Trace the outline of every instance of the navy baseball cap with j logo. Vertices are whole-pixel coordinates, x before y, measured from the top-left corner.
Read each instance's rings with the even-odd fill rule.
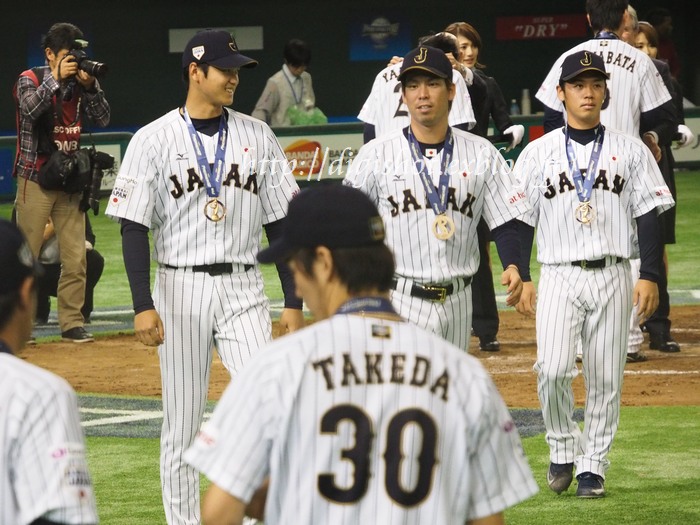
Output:
[[[586,72],[592,72],[600,74],[604,78],[608,79],[610,75],[606,72],[604,60],[598,55],[592,52],[583,50],[567,56],[563,62],[561,72],[560,81],[567,82]]]
[[[223,30],[205,30],[195,34],[186,45],[182,57],[182,67],[187,68],[191,62],[201,64],[205,63],[221,69],[238,68],[253,68],[259,63],[255,60],[243,55],[239,51],[236,43],[231,34]]]
[[[448,58],[442,50],[429,46],[421,46],[412,50],[404,57],[398,78],[402,81],[409,72],[422,72],[431,74],[441,78],[452,78],[452,66]]]

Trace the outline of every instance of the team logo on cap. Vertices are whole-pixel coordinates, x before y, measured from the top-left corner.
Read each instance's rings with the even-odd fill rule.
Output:
[[[584,57],[580,60],[580,64],[583,66],[589,66],[592,64],[592,60],[590,55],[588,52],[584,52]]]
[[[384,239],[385,237],[384,225],[382,219],[378,216],[370,218],[369,222],[370,232],[372,239],[376,241]]]
[[[414,58],[414,63],[419,64],[420,64],[426,61],[428,52],[427,48],[421,46],[419,54],[415,57]]]
[[[200,60],[204,54],[205,50],[204,46],[200,45],[193,48],[192,49],[192,53],[194,57],[198,60]]]

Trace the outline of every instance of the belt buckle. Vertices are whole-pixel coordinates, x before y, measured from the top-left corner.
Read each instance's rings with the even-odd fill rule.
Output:
[[[431,292],[438,292],[440,296],[436,299],[434,299],[435,302],[439,302],[441,303],[445,302],[447,294],[447,290],[446,287],[432,286],[424,286],[424,289]]]
[[[587,270],[587,261],[585,260],[581,260],[581,262],[580,267],[585,270],[586,268]]]

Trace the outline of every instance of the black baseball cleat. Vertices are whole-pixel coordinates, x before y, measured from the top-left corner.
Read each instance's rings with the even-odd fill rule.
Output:
[[[644,362],[648,360],[647,356],[640,351],[635,351],[637,352],[633,352],[627,353],[626,360],[627,363],[635,363]]]
[[[668,334],[664,334],[660,336],[653,336],[652,337],[650,333],[650,339],[649,348],[654,350],[658,350],[662,352],[671,353],[675,353],[680,352],[680,345]]]
[[[488,336],[484,337],[480,337],[480,351],[496,352],[500,350],[500,344],[496,337],[497,336]]]
[[[547,474],[547,482],[550,489],[558,494],[560,494],[568,489],[572,482],[573,478],[573,463],[559,464],[551,462]]]
[[[584,472],[584,473],[577,475],[578,485],[576,496],[582,498],[601,498],[605,496],[604,481],[602,477],[596,474],[589,472]]]
[[[69,342],[80,343],[93,342],[94,338],[92,334],[87,332],[82,326],[78,326],[80,327],[75,327],[66,331],[62,332],[62,340]]]

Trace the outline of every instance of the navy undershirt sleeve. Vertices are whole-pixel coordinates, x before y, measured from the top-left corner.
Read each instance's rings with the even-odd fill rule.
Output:
[[[641,265],[639,278],[654,282],[658,282],[663,250],[663,246],[661,242],[660,229],[656,211],[655,209],[635,219],[638,229],[638,234]]]
[[[147,226],[122,218],[121,223],[122,247],[125,267],[131,290],[133,307],[136,314],[155,308],[151,293],[150,280],[150,250],[148,234],[149,230]]]
[[[521,249],[520,242],[518,236],[518,228],[515,220],[511,220],[491,230],[491,235],[495,243],[504,269],[510,265],[514,265],[519,268],[519,263],[521,255],[520,251]]]

